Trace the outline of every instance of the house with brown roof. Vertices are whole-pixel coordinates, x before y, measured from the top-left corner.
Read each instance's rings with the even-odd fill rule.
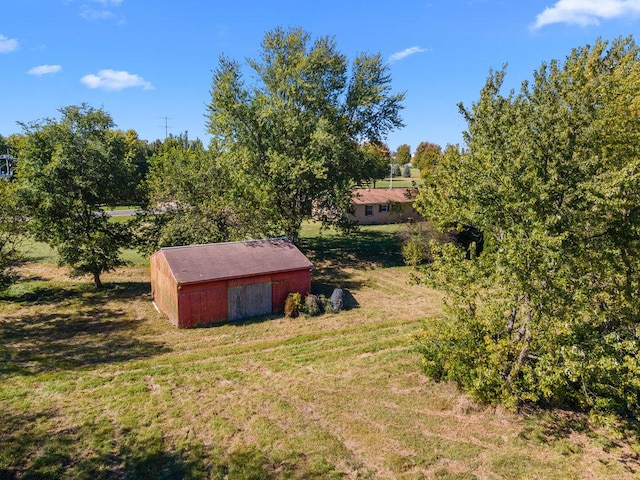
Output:
[[[391,189],[387,188],[383,189],[354,189],[352,199],[355,209],[351,219],[362,225],[398,223],[422,219],[420,215],[414,208],[413,203],[415,196],[415,189],[407,188],[395,188]]]
[[[150,261],[152,297],[156,307],[166,315],[172,324],[180,328],[190,327],[224,321],[230,321],[282,311],[287,294],[297,292],[304,296],[310,292],[312,264],[303,253],[286,238],[264,240],[196,245],[162,248],[151,256]]]

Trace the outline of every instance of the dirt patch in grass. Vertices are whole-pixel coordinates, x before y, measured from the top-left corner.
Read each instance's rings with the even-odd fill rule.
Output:
[[[449,383],[435,383],[423,376],[411,341],[425,318],[439,316],[441,294],[423,286],[410,284],[408,268],[381,266],[355,255],[353,261],[339,267],[337,259],[324,258],[314,276],[314,287],[343,286],[353,300],[348,309],[337,314],[289,319],[274,317],[193,330],[176,330],[153,308],[149,294],[147,268],[125,268],[104,276],[105,282],[113,287],[97,293],[90,283],[68,278],[63,268],[29,263],[19,269],[23,280],[0,300],[0,473],[8,478],[186,478],[269,479],[273,478],[522,479],[629,479],[638,477],[638,443],[630,437],[622,440],[591,426],[585,417],[575,414],[568,420],[559,412],[517,414],[471,402]],[[341,268],[337,278],[323,267]]]

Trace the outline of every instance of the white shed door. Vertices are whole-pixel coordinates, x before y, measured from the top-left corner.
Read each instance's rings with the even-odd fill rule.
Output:
[[[272,313],[272,291],[270,283],[258,283],[247,285],[228,288],[228,316],[229,320],[235,320]]]

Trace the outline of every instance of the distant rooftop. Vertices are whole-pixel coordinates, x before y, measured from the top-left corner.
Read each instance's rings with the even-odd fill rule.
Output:
[[[353,192],[353,202],[356,204],[377,204],[386,203],[390,201],[401,203],[412,203],[414,198],[407,196],[411,189],[405,188],[381,189],[355,189]]]

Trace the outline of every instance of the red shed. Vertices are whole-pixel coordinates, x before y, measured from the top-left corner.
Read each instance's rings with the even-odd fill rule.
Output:
[[[163,248],[151,256],[150,261],[152,296],[155,303],[168,317],[175,326],[182,328],[228,320],[234,320],[282,311],[288,293],[297,292],[306,295],[310,292],[312,263],[287,239],[270,239],[255,241],[235,242]]]

